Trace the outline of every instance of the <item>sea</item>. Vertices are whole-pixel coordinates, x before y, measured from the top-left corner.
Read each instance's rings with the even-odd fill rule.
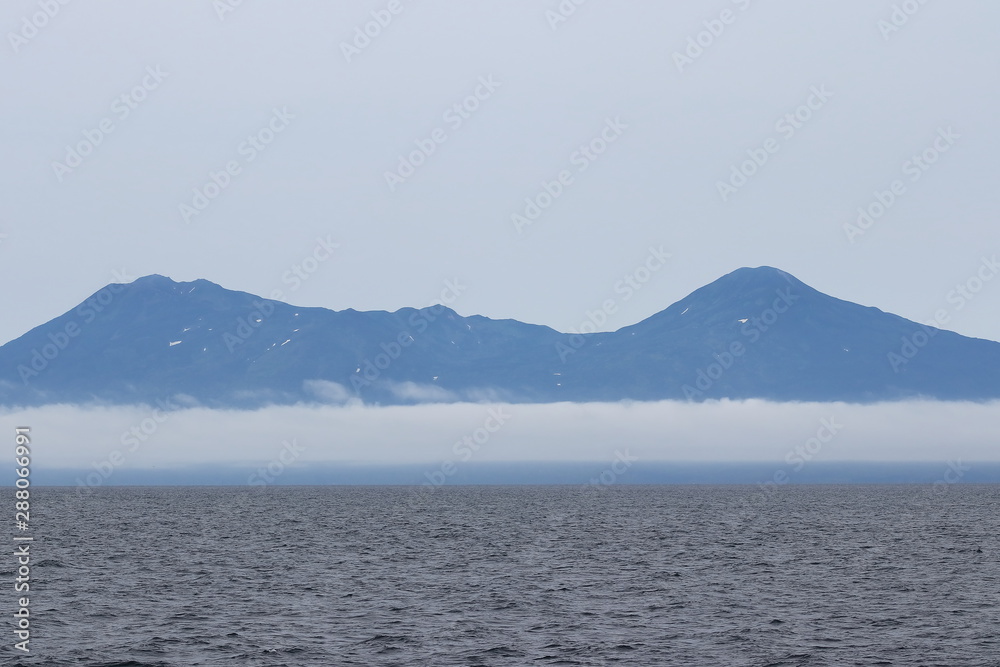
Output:
[[[172,487],[32,488],[30,566],[30,653],[15,649],[17,557],[0,560],[2,665],[69,666],[293,666],[708,665],[776,667],[806,665],[1000,665],[1000,485],[621,485],[609,486],[479,486]],[[2,491],[13,509],[13,489]]]

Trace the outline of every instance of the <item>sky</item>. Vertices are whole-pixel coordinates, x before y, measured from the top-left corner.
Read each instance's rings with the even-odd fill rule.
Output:
[[[430,305],[452,280],[465,288],[451,307],[459,312],[545,324],[566,332],[578,328],[654,250],[671,257],[601,328],[609,331],[641,320],[739,266],[779,267],[823,292],[925,322],[944,309],[942,326],[970,336],[1000,339],[1000,285],[992,259],[1000,249],[998,169],[1000,43],[994,38],[1000,6],[984,0],[928,3],[857,0],[823,3],[716,0],[706,3],[495,1],[426,3],[409,0],[260,2],[170,0],[96,3],[12,0],[0,6],[3,160],[0,164],[0,264],[9,285],[0,341],[8,341],[73,307],[108,283],[157,272],[183,282],[200,278],[300,305],[379,310]]]
[[[578,330],[611,297],[618,308],[598,328],[610,331],[638,322],[741,266],[775,266],[828,294],[972,336],[1000,340],[999,225],[1000,87],[1000,4],[981,1],[853,0],[825,3],[718,0],[701,3],[494,0],[431,3],[402,0],[319,2],[9,0],[0,7],[0,136],[0,263],[7,285],[0,343],[64,313],[107,284],[156,273],[181,281],[200,279],[303,306],[386,311],[447,301],[456,311]],[[814,455],[829,460],[995,460],[992,445],[997,404],[777,405],[751,401],[705,404],[492,406],[519,414],[475,461],[588,459],[613,463],[621,446],[646,460],[782,460],[820,435],[824,418],[849,424]],[[35,424],[48,444],[40,464],[100,467],[119,451],[120,467],[277,460],[288,437],[309,445],[296,461],[422,462],[433,474],[461,440],[485,427],[489,405],[398,408],[296,406],[241,413],[183,410],[161,422],[152,406],[117,408],[58,406],[3,415],[6,421]],[[616,286],[642,278],[626,299]],[[650,256],[668,258],[646,272]]]

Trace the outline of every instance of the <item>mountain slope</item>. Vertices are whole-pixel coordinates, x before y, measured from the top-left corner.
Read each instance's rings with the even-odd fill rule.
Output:
[[[225,289],[204,279],[182,284],[161,276],[147,276],[127,285],[109,285],[71,311],[0,347],[0,405],[34,405],[58,402],[149,402],[167,398],[218,407],[245,407],[302,401],[342,403],[355,397],[368,403],[403,404],[435,400],[575,401],[734,398],[871,401],[922,397],[981,400],[1000,397],[1000,343],[964,337],[822,294],[784,272],[768,267],[738,269],[645,320],[611,333],[567,335],[542,326],[476,316],[464,317],[445,307],[366,312],[303,308]]]
[[[658,314],[613,334],[599,358],[581,361],[582,380],[595,381],[591,371],[617,358],[634,360],[634,394],[642,398],[661,397],[664,390],[674,389],[673,398],[761,397],[782,400],[843,400],[864,402],[922,396],[934,398],[979,400],[1000,395],[1000,343],[965,337],[822,294],[784,272],[766,267],[740,269],[698,290]],[[911,360],[905,356],[904,339],[917,351]]]

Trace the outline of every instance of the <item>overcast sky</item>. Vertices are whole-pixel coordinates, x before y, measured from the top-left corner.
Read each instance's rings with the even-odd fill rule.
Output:
[[[0,263],[9,286],[0,339],[9,340],[71,308],[108,282],[157,272],[181,281],[205,277],[226,287],[266,295],[279,288],[287,302],[343,309],[393,309],[435,303],[447,279],[466,286],[455,310],[575,329],[608,297],[620,302],[605,330],[633,324],[739,266],[776,265],[826,293],[925,322],[942,307],[950,314],[947,329],[1000,340],[1000,280],[986,283],[959,307],[950,290],[992,270],[980,266],[1000,249],[998,209],[1000,5],[985,0],[926,3],[912,15],[894,14],[891,0],[849,0],[821,3],[716,0],[708,3],[586,2],[562,18],[557,0],[453,2],[249,2],[193,0],[73,2],[10,0],[0,7],[2,104]],[[626,303],[613,287],[661,246],[671,259]],[[859,233],[847,233],[861,206],[879,212],[878,190],[887,210]],[[328,260],[312,263],[319,237],[337,246]],[[399,164],[424,145],[412,174]],[[745,180],[731,171],[756,155]],[[547,206],[535,217],[525,198]],[[305,261],[306,281],[289,272]],[[927,151],[928,163],[907,162]]]

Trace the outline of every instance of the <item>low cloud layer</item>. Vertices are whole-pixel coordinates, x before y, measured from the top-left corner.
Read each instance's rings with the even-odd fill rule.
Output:
[[[1000,403],[903,402],[868,405],[833,403],[774,403],[752,400],[697,403],[676,402],[564,404],[430,404],[400,407],[342,406],[288,406],[249,411],[224,411],[195,408],[172,411],[146,406],[112,407],[52,406],[0,413],[11,434],[15,426],[31,426],[36,469],[85,467],[113,458],[115,467],[140,469],[160,466],[265,463],[279,458],[300,466],[312,463],[423,464],[439,466],[446,461],[480,463],[522,461],[612,461],[620,451],[641,461],[784,461],[790,456],[810,461],[1000,461],[996,432]]]

